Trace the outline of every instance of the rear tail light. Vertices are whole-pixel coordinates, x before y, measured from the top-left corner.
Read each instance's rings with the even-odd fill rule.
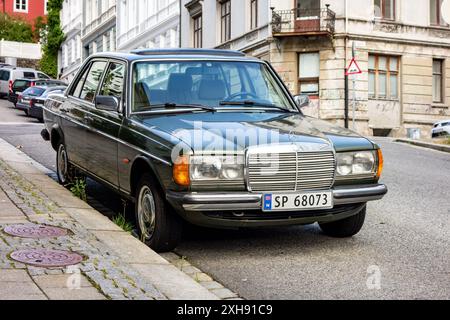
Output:
[[[11,79],[9,82],[9,92],[10,92],[14,91],[12,89],[13,85],[13,81]]]
[[[29,103],[30,107],[33,107],[33,105],[35,101],[34,99],[30,99]]]
[[[34,87],[36,85],[35,82],[31,82],[31,87]]]

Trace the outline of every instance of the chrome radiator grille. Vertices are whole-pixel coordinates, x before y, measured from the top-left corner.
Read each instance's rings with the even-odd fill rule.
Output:
[[[291,192],[309,190],[327,189],[331,188],[334,181],[335,173],[335,157],[333,151],[317,152],[292,152],[267,154],[257,153],[249,153],[247,160],[247,176],[249,189],[254,192],[275,192],[284,191]]]

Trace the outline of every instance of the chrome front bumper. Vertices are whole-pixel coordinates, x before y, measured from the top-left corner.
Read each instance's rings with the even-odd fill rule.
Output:
[[[245,192],[233,193],[214,193],[210,192],[200,193],[181,193],[168,191],[167,194],[167,200],[174,205],[180,207],[189,212],[198,211],[230,211],[261,210],[262,206],[262,200],[263,194],[249,193]],[[349,204],[364,203],[382,199],[388,191],[386,186],[381,184],[374,185],[348,186],[340,186],[332,189],[335,206]]]

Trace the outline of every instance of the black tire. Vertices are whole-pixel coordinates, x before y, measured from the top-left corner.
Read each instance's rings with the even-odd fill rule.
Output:
[[[157,252],[165,252],[173,250],[178,244],[181,238],[182,232],[182,220],[166,203],[162,194],[153,178],[149,173],[145,173],[137,184],[136,189],[135,217],[136,221],[137,231],[140,238],[144,243]]]
[[[321,229],[326,235],[337,238],[346,238],[351,237],[359,233],[363,226],[365,221],[366,211],[366,205],[358,214],[357,214],[348,218],[329,223],[325,223],[319,224]]]
[[[27,115],[25,116],[29,116],[29,111],[28,110],[24,110],[24,113]]]
[[[44,119],[42,118],[38,118],[39,123],[44,123]]]
[[[66,148],[64,143],[60,142],[57,147],[56,162],[56,168],[58,180],[61,185],[67,186],[74,182],[76,176],[75,172],[75,168],[70,163],[68,159]]]

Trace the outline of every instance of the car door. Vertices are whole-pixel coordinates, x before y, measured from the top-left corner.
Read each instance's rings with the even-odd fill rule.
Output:
[[[89,127],[87,131],[87,141],[86,148],[89,155],[88,162],[88,169],[99,178],[107,182],[115,187],[119,186],[118,177],[118,143],[117,141],[122,122],[122,115],[117,111],[108,111],[95,108],[89,110],[86,116],[86,122]],[[124,95],[124,85],[126,69],[125,63],[117,61],[110,61],[108,67],[97,95],[106,96],[115,96],[122,104]]]
[[[88,171],[89,171],[88,161],[89,155],[86,148],[88,142],[87,133],[89,126],[86,122],[88,111],[94,109],[94,99],[99,83],[107,64],[106,60],[95,60],[87,64],[75,81],[68,94],[66,100],[60,109],[61,115],[61,124],[63,131],[67,151],[70,162]]]

